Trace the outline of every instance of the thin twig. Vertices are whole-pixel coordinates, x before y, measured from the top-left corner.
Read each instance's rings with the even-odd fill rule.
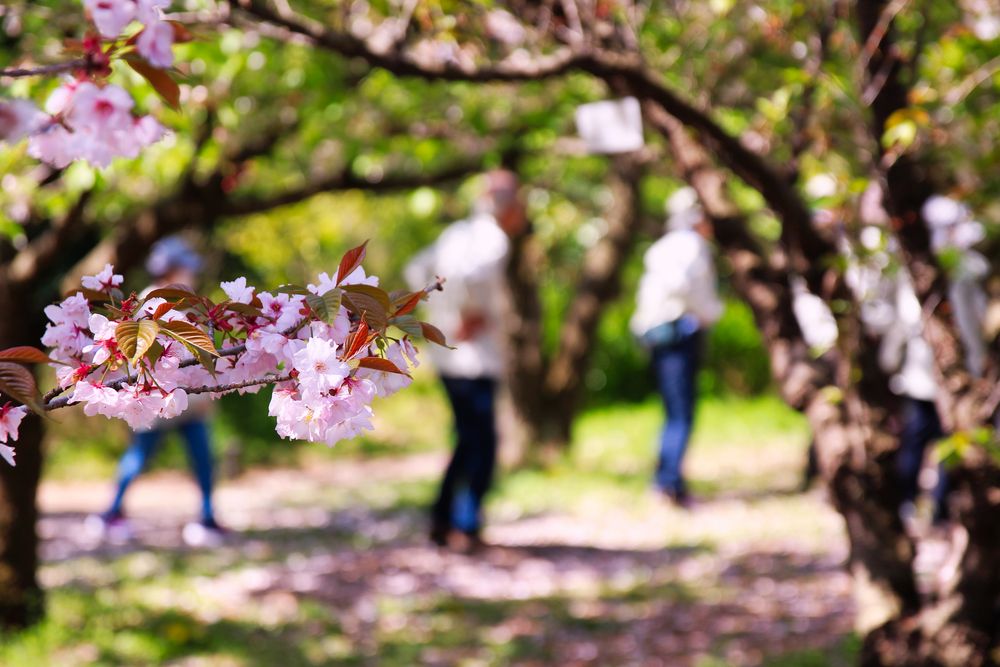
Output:
[[[75,60],[30,68],[12,68],[0,69],[0,77],[16,78],[20,78],[36,76],[46,76],[89,67],[91,63],[85,58]]]
[[[969,75],[957,86],[948,92],[944,97],[944,101],[948,106],[959,104],[978,87],[992,79],[1000,70],[1000,56],[997,56],[992,59],[974,71]]]
[[[287,374],[282,376],[273,376],[224,385],[187,388],[182,389],[189,395],[208,393],[219,393],[226,392],[248,387],[266,384],[277,384],[291,380],[291,375]]]

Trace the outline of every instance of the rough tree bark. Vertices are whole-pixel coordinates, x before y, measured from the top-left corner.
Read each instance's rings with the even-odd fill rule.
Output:
[[[42,419],[30,414],[22,423],[16,447],[16,469],[4,464],[0,465],[0,627],[19,628],[32,624],[40,618],[44,607],[43,594],[36,577],[38,537],[36,531],[37,510],[35,495],[42,468]],[[37,343],[35,324],[22,293],[14,293],[2,267],[0,267],[0,345],[0,349],[11,346]]]
[[[519,447],[529,455],[540,454],[543,459],[566,446],[570,439],[572,423],[579,409],[584,389],[584,380],[596,342],[597,331],[603,311],[620,293],[622,271],[639,235],[642,219],[638,187],[644,167],[639,155],[613,157],[609,182],[613,203],[606,216],[607,231],[585,254],[560,331],[557,348],[549,355],[544,349],[542,338],[542,310],[539,297],[538,267],[541,252],[530,233],[514,239],[507,269],[508,288],[511,294],[511,313],[508,330],[511,358],[507,376],[525,447]]]
[[[859,0],[855,5],[859,35],[867,56],[866,85],[871,91],[872,136],[879,149],[885,201],[916,292],[924,308],[925,335],[934,352],[936,369],[939,380],[938,407],[948,430],[968,432],[991,422],[996,406],[989,407],[997,383],[998,361],[993,354],[989,356],[985,378],[975,378],[966,366],[961,340],[948,298],[948,278],[934,255],[922,207],[936,188],[914,155],[885,151],[881,139],[891,116],[909,106],[909,88],[902,78],[904,66],[896,40],[892,6],[884,0]],[[864,661],[872,665],[900,664],[900,660],[950,666],[995,664],[1000,643],[1000,549],[1000,469],[987,453],[974,447],[952,473],[955,481],[951,499],[962,527],[953,548],[964,548],[957,578],[938,594],[937,604],[928,604],[917,617],[889,622],[865,647]]]
[[[725,192],[726,175],[713,165],[701,146],[690,137],[684,127],[655,104],[644,105],[650,122],[667,135],[680,175],[695,188],[713,228],[720,249],[733,270],[732,286],[751,308],[769,352],[773,376],[786,402],[806,413],[815,438],[821,474],[846,525],[851,548],[850,565],[861,607],[878,612],[861,620],[860,627],[871,628],[904,610],[913,611],[919,602],[912,567],[914,548],[898,516],[899,497],[892,463],[898,440],[889,432],[888,411],[883,407],[889,394],[885,378],[871,353],[863,360],[865,370],[859,383],[846,383],[848,355],[833,352],[816,359],[804,340],[794,313],[785,253],[780,246],[768,252],[751,236],[747,223]],[[854,350],[874,350],[875,345],[855,345]]]

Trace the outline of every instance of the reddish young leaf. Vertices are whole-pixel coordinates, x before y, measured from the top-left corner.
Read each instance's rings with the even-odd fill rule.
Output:
[[[177,305],[168,301],[161,304],[156,308],[152,314],[151,318],[155,320],[160,318]]]
[[[154,67],[138,56],[131,55],[124,58],[128,65],[141,76],[147,80],[161,98],[173,109],[179,109],[180,97],[180,89],[178,85],[165,70]]]
[[[372,356],[363,358],[358,361],[358,366],[361,367],[383,372],[401,374],[410,377],[409,373],[402,370],[392,362],[387,359],[379,357]]]
[[[174,299],[189,298],[198,298],[197,294],[187,286],[180,284],[172,284],[154,289],[144,295],[144,300],[148,300],[154,298]]]
[[[449,346],[443,333],[436,327],[426,322],[420,322],[420,326],[422,331],[423,337],[427,340],[431,342],[450,349],[455,349],[451,346]]]
[[[173,28],[174,36],[174,43],[184,43],[193,41],[194,37],[190,30],[182,23],[175,21],[166,21]]]
[[[398,305],[394,315],[398,317],[406,314],[412,312],[423,298],[426,292],[418,291],[413,293],[403,300],[401,305]],[[397,300],[392,303],[395,307],[401,300]]]
[[[350,250],[345,254],[340,263],[336,283],[338,284],[360,266],[366,254],[366,248],[368,241],[366,240],[363,244]]]
[[[3,360],[0,364],[0,391],[27,406],[37,413],[42,413],[43,410],[38,399],[38,392],[34,377],[28,369],[16,363]]]
[[[359,285],[348,285],[343,288],[342,304],[350,311],[359,317],[367,321],[368,325],[375,329],[380,331],[384,330],[388,323],[388,296],[384,291],[374,287]]]
[[[45,353],[38,349],[30,346],[17,346],[0,351],[0,360],[22,363],[47,363],[53,361]]]
[[[369,341],[369,328],[366,321],[362,320],[359,325],[357,330],[349,336],[345,344],[346,351],[345,358],[351,358],[367,345]]]

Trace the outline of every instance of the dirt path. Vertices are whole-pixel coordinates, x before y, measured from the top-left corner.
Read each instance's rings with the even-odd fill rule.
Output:
[[[187,610],[207,628],[226,619],[235,622],[300,624],[304,632],[335,634],[322,655],[302,658],[302,664],[412,664],[627,665],[762,664],[766,657],[807,649],[830,653],[851,630],[853,615],[843,561],[846,551],[839,520],[817,494],[720,497],[685,513],[650,502],[632,508],[584,502],[570,511],[511,514],[501,508],[485,536],[492,546],[475,556],[446,552],[427,543],[421,505],[443,458],[430,454],[401,458],[320,463],[303,470],[255,471],[222,486],[217,499],[221,517],[234,529],[226,544],[216,550],[191,552],[180,542],[180,528],[198,506],[193,484],[182,474],[155,474],[137,483],[128,501],[137,537],[128,544],[112,545],[97,541],[82,528],[86,514],[100,510],[110,489],[95,483],[45,483],[41,492],[44,580],[47,587],[120,585],[99,563],[117,563],[146,586],[144,594],[166,610],[180,605],[174,589],[191,585],[199,600]],[[305,610],[319,604],[332,625],[319,629],[308,625]],[[156,572],[163,571],[168,560],[172,579],[159,599]],[[697,663],[709,657],[722,662]]]

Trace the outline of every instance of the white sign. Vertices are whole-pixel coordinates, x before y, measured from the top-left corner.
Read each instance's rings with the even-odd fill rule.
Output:
[[[622,99],[597,102],[582,105],[577,108],[575,118],[578,132],[591,153],[621,153],[634,151],[643,147],[644,143],[641,110],[637,99],[632,96]]]

